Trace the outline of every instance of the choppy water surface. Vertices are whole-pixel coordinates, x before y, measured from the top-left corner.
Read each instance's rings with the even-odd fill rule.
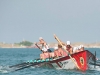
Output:
[[[85,72],[83,72],[75,70],[58,70],[50,68],[44,67],[36,67],[38,68],[34,67],[31,67],[16,71],[11,71],[14,69],[10,69],[9,66],[24,62],[30,60],[34,59],[39,58],[39,54],[42,52],[38,49],[27,49],[29,48],[25,49],[17,49],[13,48],[15,49],[10,49],[0,48],[0,75],[40,75],[38,74],[45,75],[100,75],[100,68],[99,66],[94,69],[94,68],[89,70]],[[97,58],[100,59],[100,48],[89,48],[88,50],[92,52],[93,54],[96,50],[97,54]]]

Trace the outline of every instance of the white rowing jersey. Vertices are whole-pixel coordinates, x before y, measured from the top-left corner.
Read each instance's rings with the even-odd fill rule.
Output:
[[[49,48],[48,45],[44,46],[43,44],[42,49],[44,51],[48,51]]]

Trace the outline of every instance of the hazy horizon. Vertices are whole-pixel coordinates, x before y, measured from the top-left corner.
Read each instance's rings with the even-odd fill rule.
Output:
[[[56,42],[56,41],[53,36],[53,34],[56,34],[61,40],[65,42],[68,40],[69,40],[72,42],[83,42],[87,43],[100,42],[100,4],[100,0],[95,0],[97,1],[91,0],[69,0],[49,0],[51,1],[47,0],[25,0],[0,0],[0,42],[13,43],[19,42],[23,40],[24,39],[33,42],[37,42],[39,37],[43,37],[47,42]]]

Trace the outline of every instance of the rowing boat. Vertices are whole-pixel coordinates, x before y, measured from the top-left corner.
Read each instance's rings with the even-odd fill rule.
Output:
[[[48,65],[51,69],[51,67],[57,69],[77,69],[76,65],[73,63],[69,56],[64,56],[66,57],[61,57],[53,59],[54,58],[49,58],[45,60],[43,60],[37,59],[28,61],[21,64],[17,64],[17,65],[10,66],[10,68],[15,68],[15,70],[18,70],[26,68],[32,66],[39,66],[39,67],[44,65]],[[74,60],[75,60],[77,64],[82,71],[85,71],[89,69],[90,63],[94,63],[95,61],[95,57],[90,51],[86,50],[79,52],[71,55],[73,59]]]
[[[88,70],[90,66],[90,63],[94,63],[95,61],[95,57],[90,51],[86,50],[79,52],[71,55],[73,59],[74,59],[81,70],[84,71]],[[76,65],[75,65],[69,57],[70,56],[67,56],[58,58],[50,60],[47,61],[46,59],[46,62],[49,62],[45,64],[51,65],[50,64],[55,68],[58,69],[77,69]],[[39,61],[38,60],[38,62],[39,62]],[[40,62],[41,62],[41,61],[40,60]]]

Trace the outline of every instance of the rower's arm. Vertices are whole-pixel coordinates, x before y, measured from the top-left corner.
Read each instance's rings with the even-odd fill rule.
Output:
[[[43,44],[42,40],[41,42],[37,42],[36,44],[40,44],[38,45]]]
[[[47,43],[45,42],[44,41],[44,45],[47,50],[47,45],[46,47]]]

